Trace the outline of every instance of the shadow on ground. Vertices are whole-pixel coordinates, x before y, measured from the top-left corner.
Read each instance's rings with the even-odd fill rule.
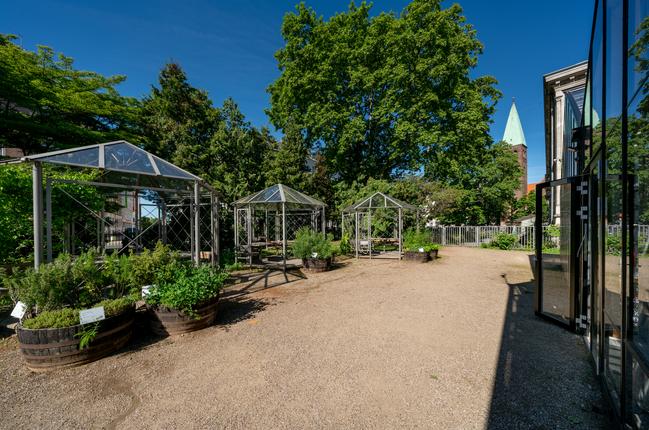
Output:
[[[307,278],[300,268],[294,267],[290,267],[285,271],[278,268],[268,268],[255,272],[245,272],[232,274],[229,281],[231,283],[225,287],[221,294],[221,299],[230,299],[243,296],[251,293],[286,284]]]
[[[267,301],[248,298],[244,299],[239,297],[239,299],[225,300],[219,304],[219,311],[216,318],[215,325],[227,327],[242,321],[254,318],[256,314],[264,310],[270,303]]]
[[[538,318],[534,313],[534,280],[520,283],[511,283],[502,275],[509,288],[508,303],[490,409],[487,429],[604,429],[610,426],[607,410],[597,381],[589,361],[588,353],[580,336]]]

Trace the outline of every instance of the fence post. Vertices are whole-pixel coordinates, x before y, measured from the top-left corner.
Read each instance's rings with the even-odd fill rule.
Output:
[[[441,242],[442,240],[442,245],[446,245],[446,226],[442,226],[442,237]]]
[[[480,245],[480,237],[479,239],[480,231],[480,226],[476,226],[475,229],[475,239],[476,247],[479,247]]]

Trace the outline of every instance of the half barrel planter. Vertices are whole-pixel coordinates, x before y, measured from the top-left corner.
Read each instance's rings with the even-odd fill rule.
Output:
[[[149,307],[149,311],[151,315],[151,328],[154,333],[163,336],[170,336],[182,334],[202,329],[207,327],[213,324],[216,318],[219,297],[217,296],[198,306],[195,311],[196,317],[186,315],[180,311],[162,306]]]
[[[427,252],[411,251],[405,251],[404,254],[404,259],[407,261],[422,263],[429,261],[431,255]]]
[[[314,258],[302,259],[303,267],[310,272],[315,273],[322,272],[326,271],[330,269],[332,264],[332,257],[325,259],[316,259]]]
[[[122,348],[132,337],[135,314],[135,307],[127,311],[98,322],[98,333],[85,349],[79,349],[80,335],[90,324],[59,328],[28,329],[18,325],[16,329],[20,350],[28,368],[33,371],[40,372],[81,365],[100,359]]]
[[[435,249],[433,250],[431,250],[429,254],[430,255],[430,259],[434,261],[435,260],[438,258],[438,254],[439,250]]]

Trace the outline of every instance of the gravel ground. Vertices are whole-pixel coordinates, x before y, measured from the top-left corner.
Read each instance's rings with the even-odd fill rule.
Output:
[[[445,247],[440,260],[424,265],[385,260],[352,260],[335,270],[242,296],[223,310],[215,327],[172,339],[140,338],[125,351],[86,366],[37,375],[24,369],[12,339],[0,341],[0,428],[239,428],[243,429],[346,428],[432,428],[455,429],[494,428],[608,428],[601,396],[580,338],[533,317],[531,275],[526,253]]]

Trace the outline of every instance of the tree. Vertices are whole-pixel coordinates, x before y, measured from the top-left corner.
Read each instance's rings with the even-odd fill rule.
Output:
[[[146,137],[144,148],[160,157],[171,161],[179,166],[194,172],[200,172],[202,166],[205,162],[206,150],[219,121],[219,113],[213,106],[205,91],[192,87],[189,83],[186,75],[178,63],[169,63],[164,66],[159,75],[159,87],[152,87],[151,94],[144,98],[141,120],[143,132]]]
[[[269,155],[266,170],[266,185],[269,186],[278,183],[282,183],[290,187],[297,188],[301,188],[308,183],[310,174],[307,164],[308,150],[300,130],[290,124],[286,129],[283,139],[275,145]]]
[[[398,16],[387,12],[371,18],[368,3],[356,6],[352,3],[347,11],[325,21],[303,4],[298,5],[296,12],[285,16],[282,27],[285,46],[275,53],[281,75],[268,89],[271,97],[270,119],[277,128],[284,130],[295,118],[308,144],[320,147],[332,174],[348,185],[356,181],[366,182],[370,177],[388,179],[424,169],[428,178],[462,186],[479,158],[490,146],[488,131],[493,105],[500,94],[494,89],[495,79],[488,77],[471,78],[470,73],[483,49],[472,27],[467,23],[458,4],[442,10],[439,0],[415,0]]]
[[[264,172],[270,147],[274,144],[274,140],[267,129],[257,130],[246,121],[237,104],[228,97],[219,111],[219,119],[206,151],[206,160],[200,170],[205,173],[206,177],[221,194],[226,202],[229,203],[252,192],[261,190],[265,185],[266,180]]]
[[[121,96],[115,88],[125,80],[124,76],[105,77],[95,72],[76,70],[70,57],[55,53],[51,47],[39,46],[36,52],[27,51],[14,43],[16,36],[0,34],[0,144],[19,148],[26,154],[30,154],[85,145],[105,141],[125,139],[138,143],[138,131],[136,125],[138,110],[138,100]]]

